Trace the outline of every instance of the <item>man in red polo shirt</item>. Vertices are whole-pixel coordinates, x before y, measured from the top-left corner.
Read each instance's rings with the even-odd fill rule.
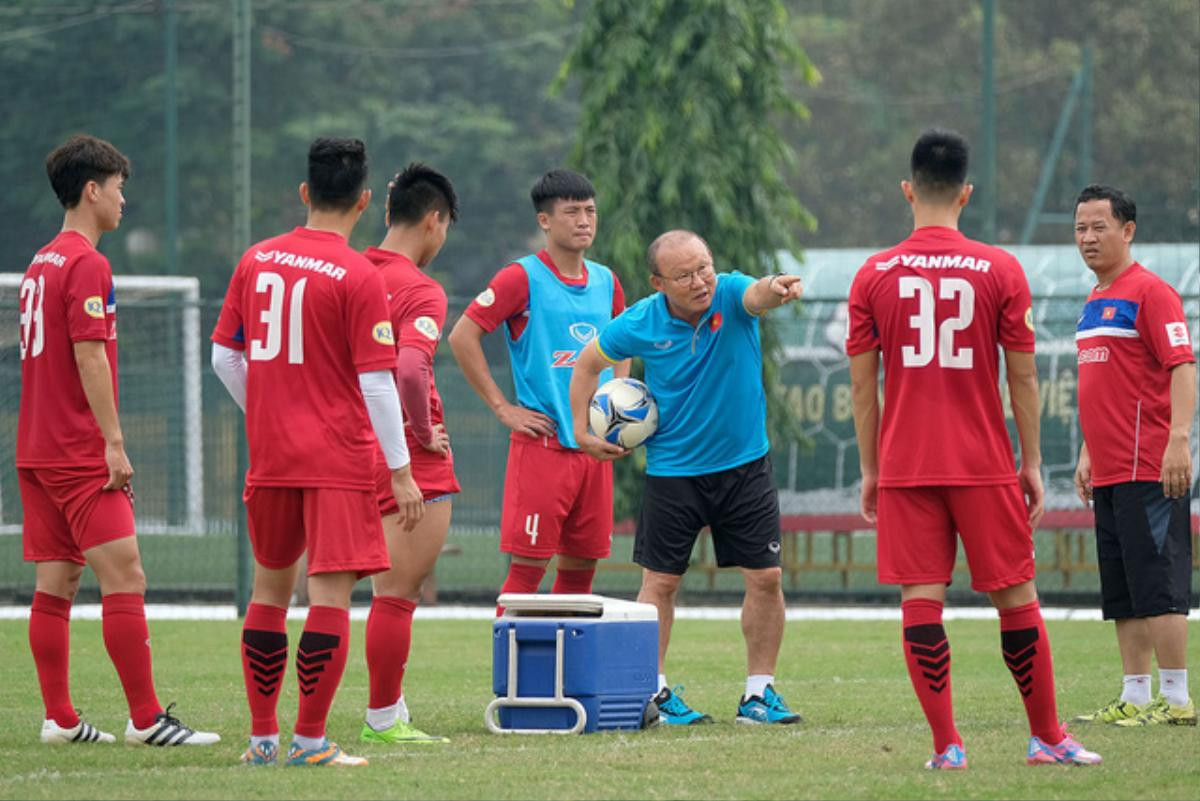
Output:
[[[1186,662],[1192,567],[1192,546],[1189,522],[1192,476],[1189,438],[1196,411],[1196,364],[1180,294],[1132,258],[1131,246],[1136,226],[1136,207],[1129,197],[1114,187],[1090,185],[1077,198],[1074,232],[1083,260],[1098,278],[1077,325],[1079,418],[1084,440],[1075,477],[1079,497],[1094,504],[1103,618],[1114,620],[1124,673],[1121,696],[1093,713],[1080,716],[1077,721],[1114,723],[1123,727],[1162,724],[1196,726],[1197,714],[1188,689]],[[1151,654],[1158,657],[1161,695],[1150,698]]]

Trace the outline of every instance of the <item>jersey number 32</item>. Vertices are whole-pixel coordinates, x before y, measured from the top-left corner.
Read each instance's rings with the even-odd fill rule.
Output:
[[[900,349],[903,367],[923,367],[932,363],[936,357],[938,366],[955,369],[971,369],[973,365],[973,349],[969,347],[955,347],[954,337],[956,333],[967,328],[973,322],[975,293],[974,287],[966,279],[950,277],[941,278],[936,286],[929,280],[919,276],[901,276],[898,283],[899,297],[917,299],[917,313],[909,317],[909,325],[917,331],[917,346],[905,345]],[[956,313],[937,324],[935,314],[936,300],[958,300]]]

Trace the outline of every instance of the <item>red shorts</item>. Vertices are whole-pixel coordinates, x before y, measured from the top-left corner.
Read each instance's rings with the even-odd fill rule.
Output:
[[[506,469],[501,528],[501,551],[528,558],[543,559],[560,554],[586,559],[601,559],[609,556],[611,549],[613,502],[612,467],[611,462],[600,462],[580,451],[545,445],[542,438],[511,437]]]
[[[1024,498],[1018,484],[989,486],[886,487],[879,489],[877,504],[877,571],[880,584],[951,584],[957,549],[956,533],[962,538],[973,589],[980,592],[996,591],[1031,580],[1035,577],[1034,548]]]
[[[82,565],[87,563],[83,553],[89,549],[114,540],[134,535],[135,531],[131,493],[117,490],[106,491],[101,489],[108,480],[109,472],[106,466],[72,468],[18,468],[18,480],[23,512],[23,553],[25,562],[67,561]]]
[[[281,569],[292,565],[307,551],[307,575],[352,571],[362,577],[389,570],[390,561],[373,491],[356,490],[251,486],[243,493],[248,515],[250,539],[256,561],[269,569]]]
[[[425,503],[448,495],[455,494],[461,491],[454,472],[452,453],[443,455],[426,450],[410,438],[407,442],[409,450],[413,477],[421,491]],[[391,472],[381,451],[377,450],[375,463],[376,493],[379,515],[386,516],[399,512],[391,487]]]

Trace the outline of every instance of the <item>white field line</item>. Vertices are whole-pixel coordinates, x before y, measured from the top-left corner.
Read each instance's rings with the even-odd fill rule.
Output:
[[[786,609],[786,618],[793,621],[871,621],[900,620],[900,609],[887,606],[835,606],[821,607],[799,606]],[[236,620],[236,607],[231,605],[146,604],[147,617],[152,620]],[[495,607],[438,605],[417,608],[415,618],[419,620],[495,620]],[[675,618],[687,620],[738,620],[741,614],[738,607],[697,607],[678,607]],[[1098,621],[1102,619],[1098,608],[1043,607],[1042,612],[1046,620]],[[948,607],[944,613],[944,619],[997,619],[997,612],[989,607]],[[71,618],[79,620],[100,620],[102,607],[98,604],[79,604],[72,607]],[[29,606],[0,606],[0,620],[23,620],[29,618]],[[351,609],[351,620],[362,621],[366,619],[369,607],[357,606]],[[304,606],[289,609],[288,618],[294,620],[305,618],[307,610]],[[1200,621],[1200,610],[1191,610],[1188,620]]]

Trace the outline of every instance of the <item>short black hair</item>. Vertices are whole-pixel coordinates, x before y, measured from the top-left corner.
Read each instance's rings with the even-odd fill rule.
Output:
[[[1136,222],[1136,206],[1133,200],[1120,190],[1111,186],[1099,184],[1091,184],[1083,189],[1076,200],[1075,207],[1076,211],[1080,204],[1094,200],[1109,200],[1113,216],[1123,225],[1129,222]]]
[[[452,223],[458,220],[458,198],[450,180],[440,172],[419,162],[413,162],[395,176],[390,185],[387,200],[387,213],[391,224],[416,224],[431,211],[435,210],[449,217]]]
[[[935,201],[951,201],[966,182],[969,160],[969,146],[965,138],[953,131],[935,128],[924,131],[916,142],[911,153],[910,166],[912,180],[916,193],[924,199]]]
[[[332,211],[349,211],[358,200],[366,184],[367,174],[367,157],[364,143],[358,139],[317,138],[311,145],[308,156],[308,184],[310,203],[313,209]]]
[[[574,171],[563,169],[555,169],[544,174],[532,187],[530,195],[535,211],[549,213],[553,211],[554,202],[558,199],[580,201],[594,198],[596,194],[594,187],[587,177]]]
[[[109,142],[89,135],[78,134],[71,137],[47,156],[45,162],[48,178],[59,201],[65,209],[71,209],[79,203],[84,188],[89,181],[103,182],[116,174],[127,180],[131,173],[131,161]]]

